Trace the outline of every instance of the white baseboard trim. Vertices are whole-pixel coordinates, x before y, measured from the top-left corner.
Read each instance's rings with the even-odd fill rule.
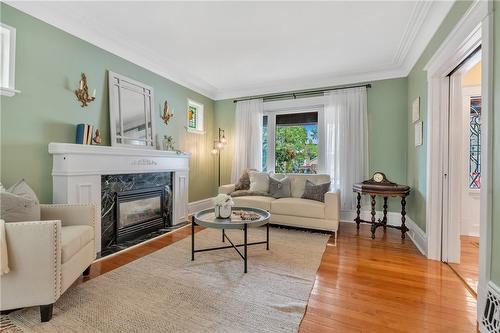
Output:
[[[189,202],[188,205],[188,213],[191,214],[202,210],[207,209],[213,206],[213,198],[207,198],[205,199],[200,200],[193,202]]]
[[[412,241],[420,252],[425,256],[427,256],[427,240],[426,233],[406,214],[406,225],[409,230],[407,233],[408,236]],[[389,225],[394,225],[399,226],[401,223],[401,214],[397,212],[388,212],[387,215]],[[341,211],[341,222],[348,222],[353,223],[356,216],[356,211]],[[361,219],[367,220],[371,220],[371,212],[367,210],[363,210],[360,214]],[[376,216],[375,216],[377,220],[383,217],[383,211],[376,211]]]

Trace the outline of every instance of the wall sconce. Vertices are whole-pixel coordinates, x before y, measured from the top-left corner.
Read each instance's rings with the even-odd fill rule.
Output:
[[[168,101],[165,101],[164,104],[163,112],[161,117],[165,124],[166,125],[168,125],[169,120],[174,117],[174,114],[171,113],[169,109],[169,106]]]
[[[85,74],[81,72],[81,77],[80,82],[79,89],[75,90],[75,94],[82,107],[88,106],[89,103],[95,100],[96,93],[96,89],[93,90],[93,95],[89,96],[88,90],[87,79]]]

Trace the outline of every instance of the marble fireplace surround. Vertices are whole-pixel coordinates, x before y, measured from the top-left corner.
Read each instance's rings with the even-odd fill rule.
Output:
[[[173,225],[186,221],[188,213],[188,186],[189,164],[190,154],[147,149],[117,147],[59,143],[50,143],[48,147],[49,152],[53,157],[53,167],[52,171],[53,183],[53,203],[94,203],[96,207],[96,253],[101,252],[101,175],[168,172],[173,172]]]

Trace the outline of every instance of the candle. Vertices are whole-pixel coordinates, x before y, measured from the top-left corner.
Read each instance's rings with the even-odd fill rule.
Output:
[[[96,88],[95,90],[94,88],[92,97],[94,97],[95,99],[96,95]]]
[[[80,89],[83,89],[83,80],[80,80]]]

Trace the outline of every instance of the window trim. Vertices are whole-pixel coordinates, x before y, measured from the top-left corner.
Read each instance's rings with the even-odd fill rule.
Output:
[[[11,97],[15,95],[16,93],[20,93],[20,91],[15,89],[15,66],[16,44],[16,30],[15,28],[0,22],[0,29],[4,29],[9,31],[9,41],[8,39],[9,47],[9,54],[7,59],[9,68],[8,86],[1,86],[3,79],[0,78],[0,95]],[[0,66],[4,66],[1,63]]]
[[[188,98],[187,101],[186,123],[186,129],[189,133],[200,134],[205,134],[204,121],[204,104],[203,104],[192,99]],[[192,106],[196,107],[198,111],[197,114],[197,128],[193,128],[189,127],[189,107],[190,107]]]
[[[318,131],[318,173],[323,172],[322,165],[322,159],[321,155],[323,143],[322,142],[322,127],[321,123],[324,106],[315,105],[315,106],[296,107],[285,109],[263,111],[262,120],[264,116],[267,116],[268,139],[267,146],[266,172],[275,173],[275,164],[276,144],[275,140],[276,136],[275,134],[276,128],[276,115],[299,113],[318,112],[318,125],[317,123]]]

